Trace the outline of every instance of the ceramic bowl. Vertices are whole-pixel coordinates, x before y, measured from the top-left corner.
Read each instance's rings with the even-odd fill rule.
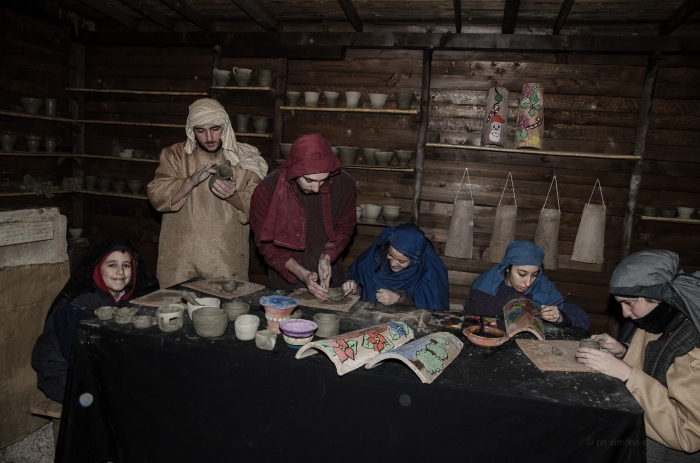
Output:
[[[648,216],[656,216],[657,212],[656,208],[654,207],[644,207],[643,210],[643,215]]]
[[[98,307],[94,312],[98,319],[104,321],[113,319],[113,307],[109,306]]]
[[[371,204],[367,204],[365,207],[365,217],[368,222],[376,222],[381,212],[382,208],[381,206]]]
[[[399,109],[406,110],[410,109],[411,104],[414,98],[414,92],[398,91],[394,93],[396,101],[397,107]]]
[[[113,180],[112,185],[115,191],[115,193],[119,194],[123,194],[125,192],[126,186],[126,182],[124,181],[114,181]]]
[[[400,206],[382,206],[382,215],[388,225],[395,225],[398,218],[400,214]]]
[[[44,104],[44,100],[43,99],[28,97],[20,97],[20,101],[24,108],[27,114],[34,114],[32,115],[38,114],[39,110]]]
[[[243,302],[237,301],[232,302],[223,303],[222,307],[227,313],[229,317],[229,321],[234,321],[242,315],[250,313],[250,304]]]
[[[282,159],[286,159],[287,152],[288,153],[291,149],[292,143],[280,143],[280,150],[282,158]]]
[[[679,218],[685,219],[689,219],[694,211],[694,208],[684,207],[677,207],[678,214]]]
[[[164,332],[173,332],[181,329],[184,323],[184,312],[185,306],[181,304],[171,304],[166,306],[162,306],[157,309],[155,313],[157,323],[160,330]]]
[[[296,337],[306,337],[312,335],[318,329],[318,325],[313,321],[301,319],[291,319],[280,323],[280,328],[282,332],[289,336]]]
[[[383,108],[387,100],[388,96],[389,95],[383,94],[370,93],[369,96],[371,108],[375,109],[379,109]]]
[[[238,287],[238,282],[235,280],[229,280],[221,284],[221,286],[223,291],[228,292],[235,292]]]
[[[201,307],[194,312],[193,321],[195,331],[199,336],[209,338],[214,337],[218,337],[224,334],[228,326],[229,319],[227,313],[223,309],[212,307]]]
[[[315,335],[322,338],[335,336],[339,333],[339,329],[340,317],[336,314],[317,313],[313,318],[314,322],[319,326],[315,334]]]
[[[485,335],[480,335],[481,327],[480,325],[468,326],[462,331],[469,341],[478,346],[483,347],[494,347],[502,344],[509,340],[509,338],[505,331],[491,326],[484,326]]]
[[[346,91],[345,93],[346,99],[346,107],[349,108],[357,108],[359,104],[359,101],[362,94],[359,92],[350,91]]]
[[[132,323],[134,318],[138,313],[138,309],[135,307],[121,307],[113,309],[113,313],[114,321],[119,324],[123,324]]]
[[[410,161],[413,157],[415,151],[409,150],[396,150],[396,155],[398,163],[398,167],[408,167]]]
[[[127,186],[130,191],[133,195],[137,195],[139,194],[141,190],[143,185],[141,181],[139,180],[131,180],[127,182]]]
[[[147,315],[138,315],[134,317],[133,324],[135,328],[142,329],[148,328],[156,323],[154,317]]]
[[[255,339],[260,320],[256,315],[245,314],[238,317],[234,323],[235,332],[236,336],[239,340],[246,341]]]
[[[293,348],[291,349],[297,350],[312,341],[314,335],[310,336],[301,338],[293,337],[283,334],[283,338],[288,347]]]
[[[671,218],[675,216],[676,212],[676,210],[672,209],[662,209],[661,212],[661,216],[665,218]]]
[[[287,104],[289,106],[295,107],[298,106],[298,102],[300,98],[301,92],[297,92],[290,91],[286,92]]]
[[[261,349],[266,350],[272,351],[276,343],[277,333],[270,330],[262,330],[255,333],[255,338],[256,346]]]
[[[337,101],[339,97],[339,93],[337,92],[328,91],[324,91],[323,94],[326,101],[326,107],[330,108],[334,108],[337,107]]]
[[[221,302],[218,298],[208,297],[194,299],[201,305],[194,305],[188,302],[187,305],[187,309],[190,319],[192,319],[194,312],[200,308],[205,307],[209,307],[218,308],[221,306]]]
[[[597,350],[600,350],[600,345],[598,341],[592,338],[583,338],[585,339],[581,339],[579,343],[579,347],[584,348],[589,348]]]
[[[380,166],[387,167],[393,158],[395,153],[391,152],[379,151],[374,153],[377,163]]]
[[[68,231],[69,234],[72,239],[76,239],[80,237],[82,235],[83,231],[83,229],[81,228],[69,228]]]
[[[310,107],[317,107],[320,94],[319,92],[304,92],[304,98],[305,106]]]

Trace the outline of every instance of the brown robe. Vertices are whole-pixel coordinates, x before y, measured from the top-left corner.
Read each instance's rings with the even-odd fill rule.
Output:
[[[216,153],[209,153],[197,147],[190,156],[184,151],[185,143],[179,143],[163,150],[160,157],[160,164],[156,171],[155,178],[147,186],[149,199],[154,208],[163,213],[159,245],[157,276],[162,289],[195,277],[229,277],[248,282],[249,256],[249,217],[250,199],[256,186],[261,180],[255,173],[237,167],[233,167],[233,174],[245,211],[239,211],[226,201],[220,199],[209,190],[207,180],[198,185],[186,197],[171,206],[171,200],[187,178],[194,173],[199,166],[210,162],[225,163],[224,151],[220,150]]]

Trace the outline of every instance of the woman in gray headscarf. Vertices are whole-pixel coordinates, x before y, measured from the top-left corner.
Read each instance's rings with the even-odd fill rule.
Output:
[[[632,254],[619,264],[611,277],[609,291],[621,305],[623,315],[634,323],[637,329],[629,345],[620,343],[607,334],[593,336],[601,344],[601,351],[580,347],[576,355],[579,361],[596,370],[626,382],[626,386],[644,410],[647,439],[647,457],[649,462],[675,462],[700,461],[700,271],[689,275],[678,269],[679,259],[676,253],[663,250],[650,250]]]

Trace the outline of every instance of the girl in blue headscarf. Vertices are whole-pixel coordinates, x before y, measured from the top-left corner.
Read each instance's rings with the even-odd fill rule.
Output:
[[[434,250],[432,244],[418,227],[412,224],[403,224],[398,226],[385,228],[373,245],[362,253],[349,268],[347,281],[342,286],[344,291],[361,295],[362,300],[381,303],[387,305],[399,304],[438,310],[449,310],[449,294],[447,270],[444,264]]]
[[[464,306],[464,314],[492,317],[503,317],[503,307],[512,300],[525,294],[536,306],[541,308],[542,320],[562,326],[575,326],[588,330],[590,323],[589,317],[583,309],[563,298],[552,282],[542,273],[542,263],[545,252],[530,241],[520,240],[510,243],[501,262],[491,269],[479,276],[472,284],[469,297]]]

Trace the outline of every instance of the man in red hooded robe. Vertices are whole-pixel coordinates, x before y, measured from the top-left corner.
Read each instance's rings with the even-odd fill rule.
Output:
[[[250,224],[254,234],[254,239],[268,266],[268,286],[279,289],[293,289],[305,287],[319,300],[328,300],[328,287],[341,286],[345,279],[340,255],[350,241],[356,223],[355,198],[355,180],[340,168],[340,162],[331,149],[329,142],[318,133],[300,136],[293,144],[282,166],[269,174],[256,188],[251,199]]]

